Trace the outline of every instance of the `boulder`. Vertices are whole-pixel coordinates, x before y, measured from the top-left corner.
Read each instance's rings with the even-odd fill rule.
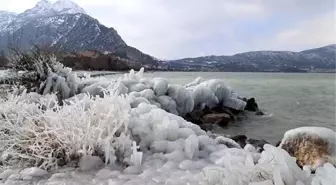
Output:
[[[278,141],[275,145],[276,147],[280,146],[281,142],[282,141]]]
[[[209,131],[213,129],[214,125],[212,124],[201,124],[199,125],[201,129],[205,131]]]
[[[242,148],[244,148],[246,144],[247,140],[247,136],[245,135],[237,135],[229,138],[231,138],[231,139],[238,143],[241,147]]]
[[[194,110],[191,112],[186,114],[185,119],[195,124],[201,125],[202,124],[201,117],[205,115],[204,111],[202,110]]]
[[[264,115],[266,114],[261,111],[257,111],[255,114],[255,115],[260,116]]]
[[[248,144],[249,144],[255,147],[258,152],[262,152],[263,150],[263,146],[269,143],[266,140],[262,139],[257,139],[247,138],[247,136],[245,135],[235,135],[237,136],[229,137],[236,142],[243,148]]]
[[[254,112],[259,111],[258,105],[255,100],[255,98],[251,97],[253,98],[248,99],[248,100],[245,98],[242,100],[246,101],[247,105],[246,103],[245,110],[249,111],[253,111]]]
[[[309,168],[312,171],[316,170],[318,167],[323,166],[324,163],[330,163],[336,166],[336,133],[332,130],[327,128],[319,127],[301,127],[299,128],[293,129],[286,132],[279,146],[281,148],[287,151],[291,156],[295,157],[298,165],[303,168],[305,166]]]
[[[211,109],[207,106],[205,106],[203,110],[202,110],[204,114],[218,113],[220,112],[218,112],[215,110],[214,109],[214,108]]]
[[[269,144],[269,142],[268,142],[264,139],[259,139],[261,140],[255,139],[251,139],[251,138],[247,140],[247,143],[252,145],[259,151],[257,152],[261,152],[265,149],[263,148],[265,144]]]
[[[230,115],[231,119],[235,120],[235,121],[237,120],[237,116],[240,112],[241,114],[241,111],[238,111],[230,108],[224,107],[215,107],[211,109],[212,112],[219,113],[226,113]]]
[[[204,115],[201,119],[202,123],[205,124],[210,124],[208,123],[216,124],[220,126],[227,126],[230,121],[232,121],[232,120],[229,114],[225,113],[212,113],[210,114]]]

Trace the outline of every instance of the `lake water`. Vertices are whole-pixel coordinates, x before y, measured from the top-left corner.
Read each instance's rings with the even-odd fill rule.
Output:
[[[284,133],[290,129],[303,126],[318,126],[331,128],[336,131],[335,110],[336,112],[335,103],[335,74],[307,73],[297,73],[293,74],[285,73],[233,73],[211,72],[155,72],[153,73],[144,73],[148,77],[162,77],[168,79],[171,83],[175,83],[183,85],[190,82],[200,76],[206,79],[222,79],[230,86],[242,96],[247,97],[255,97],[261,110],[265,112],[266,116],[258,116],[250,115],[248,119],[230,125],[226,128],[216,128],[214,132],[222,133],[231,135],[244,134],[252,138],[263,138],[274,144],[281,139]],[[120,74],[103,77],[101,78],[117,78]]]
[[[160,77],[167,78],[172,83],[185,84],[200,76],[206,79],[222,79],[230,86],[242,96],[247,97],[255,97],[259,106],[266,114],[265,116],[256,116],[252,115],[246,120],[229,125],[227,128],[216,128],[215,132],[217,132],[231,135],[244,134],[252,138],[263,138],[274,144],[281,139],[283,135],[287,130],[298,127],[307,126],[318,126],[327,127],[335,130],[335,110],[335,74],[299,73],[292,74],[286,73],[233,73],[211,72],[156,72],[152,73],[146,73],[145,76],[152,77]]]

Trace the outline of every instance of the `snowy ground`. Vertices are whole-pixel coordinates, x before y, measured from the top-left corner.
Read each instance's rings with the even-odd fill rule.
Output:
[[[245,105],[239,98],[238,94],[218,80],[205,81],[200,78],[185,86],[170,84],[164,79],[159,78],[151,79],[142,78],[142,72],[136,73],[132,72],[116,82],[98,82],[93,80],[83,86],[83,82],[76,83],[76,88],[81,88],[81,94],[67,100],[64,106],[58,106],[56,96],[48,94],[44,95],[22,93],[20,96],[9,96],[7,100],[1,100],[0,143],[1,158],[4,168],[0,176],[4,184],[72,185],[76,184],[137,185],[144,184],[153,185],[157,184],[176,185],[208,185],[222,184],[233,185],[323,185],[331,185],[335,183],[336,168],[328,163],[317,169],[316,174],[311,174],[308,168],[301,169],[296,165],[295,160],[285,151],[270,145],[265,145],[264,150],[260,155],[251,144],[242,149],[231,139],[205,132],[198,126],[186,121],[179,116],[191,111],[196,107],[212,106],[219,103],[241,110]],[[63,78],[57,77],[60,82],[55,84],[57,88],[62,88],[63,97],[68,96],[73,86],[65,83]],[[104,96],[89,96],[85,93]],[[40,168],[29,168],[27,166],[37,166]],[[52,91],[52,87],[47,85],[48,90]],[[227,146],[238,146],[231,149]],[[66,163],[66,167],[60,165]]]

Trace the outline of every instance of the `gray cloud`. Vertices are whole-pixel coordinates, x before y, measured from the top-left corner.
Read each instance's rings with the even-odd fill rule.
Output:
[[[316,46],[313,44],[308,44],[301,39],[290,38],[287,44],[284,39],[280,41],[279,36],[292,28],[299,29],[301,24],[305,35],[311,35],[309,27],[309,20],[313,19],[317,20],[325,14],[329,14],[334,11],[334,0],[285,0],[281,1],[259,0],[243,0],[239,1],[229,0],[224,1],[220,0],[212,0],[211,2],[206,0],[183,0],[185,1],[173,0],[168,1],[162,0],[145,0],[139,1],[133,0],[126,0],[121,3],[114,2],[107,6],[99,12],[101,5],[88,2],[86,9],[101,20],[105,24],[115,27],[127,43],[136,47],[152,55],[164,58],[175,58],[214,54],[218,55],[229,54],[251,50],[264,49],[277,49],[284,50],[289,49],[298,50]],[[321,40],[321,42],[310,42],[317,44],[330,44],[335,41],[330,36]],[[316,34],[326,35],[327,30],[318,29]],[[328,21],[332,25],[332,18],[327,19],[323,18],[325,22]],[[315,21],[311,26],[318,26]],[[100,0],[102,5],[104,0]]]

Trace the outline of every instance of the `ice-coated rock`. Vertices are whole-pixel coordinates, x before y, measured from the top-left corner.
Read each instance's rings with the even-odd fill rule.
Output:
[[[0,174],[0,178],[1,180],[5,180],[10,176],[13,174],[15,174],[19,173],[19,170],[13,169],[7,169]]]
[[[168,89],[168,81],[166,79],[160,78],[154,78],[153,81],[154,81],[154,85],[153,88],[156,95],[159,96],[165,95]]]
[[[274,185],[272,180],[264,180],[266,181],[258,182],[251,182],[247,185]]]
[[[112,173],[109,169],[103,168],[105,169],[102,169],[96,173],[95,178],[102,180],[106,180],[111,178],[112,177]]]
[[[181,150],[176,150],[170,153],[166,154],[165,153],[165,157],[167,158],[167,160],[176,162],[180,162],[184,160],[185,158],[185,153]]]
[[[27,168],[21,171],[20,174],[23,175],[35,177],[40,177],[44,176],[48,174],[48,172],[42,169],[35,167],[30,167],[32,168]]]
[[[185,141],[185,146],[184,150],[186,155],[189,159],[192,159],[196,152],[198,151],[199,147],[199,143],[198,139],[196,135],[193,134],[189,136]]]
[[[336,166],[336,133],[332,130],[327,128],[319,127],[301,127],[294,129],[290,130],[285,133],[279,147],[287,151],[289,154],[297,159],[297,164],[302,167],[306,165],[307,166],[314,170],[318,167],[323,166],[323,164],[328,162]]]
[[[175,107],[177,107],[176,103],[171,97],[163,95],[164,96],[160,96],[157,98],[157,102],[160,103],[162,109],[166,110],[166,111],[176,115],[178,115],[177,108]]]
[[[140,93],[140,96],[146,98],[148,100],[154,100],[156,97],[153,91],[154,90],[148,89],[144,89],[146,90],[142,90]]]
[[[65,179],[69,177],[70,176],[69,173],[57,173],[53,174],[50,178],[51,179]]]
[[[170,85],[168,89],[168,96],[169,96],[174,100],[175,100],[177,106],[177,110],[180,116],[181,114],[182,116],[192,111],[194,107],[194,101],[190,92],[184,87],[180,85],[174,84],[172,85]]]
[[[163,152],[167,151],[168,147],[168,141],[164,140],[160,140],[162,141],[154,141],[152,145],[151,144],[151,149],[156,152]]]
[[[131,92],[135,91],[136,92],[140,92],[148,88],[145,84],[139,83],[135,84],[132,84],[128,86],[128,91]]]
[[[199,84],[201,85],[198,85],[193,89],[192,96],[194,100],[194,104],[195,108],[200,107],[200,109],[203,109],[205,105],[206,105],[211,108],[219,104],[218,98],[215,95],[213,91],[203,84]]]
[[[149,100],[145,99],[147,98],[141,97],[136,97],[132,99],[131,102],[131,107],[134,108],[138,107],[138,106],[142,103],[150,104]]]
[[[196,86],[201,83],[205,81],[206,80],[201,77],[197,77],[195,80],[185,85],[186,88]]]
[[[79,169],[83,171],[88,171],[96,169],[103,165],[103,161],[97,156],[82,156],[79,162]]]
[[[127,174],[138,174],[142,171],[140,166],[130,166],[126,168],[123,172]]]
[[[189,137],[191,135],[196,135],[194,131],[192,129],[188,128],[179,128],[178,134],[179,132],[179,138],[183,138],[185,139]]]

